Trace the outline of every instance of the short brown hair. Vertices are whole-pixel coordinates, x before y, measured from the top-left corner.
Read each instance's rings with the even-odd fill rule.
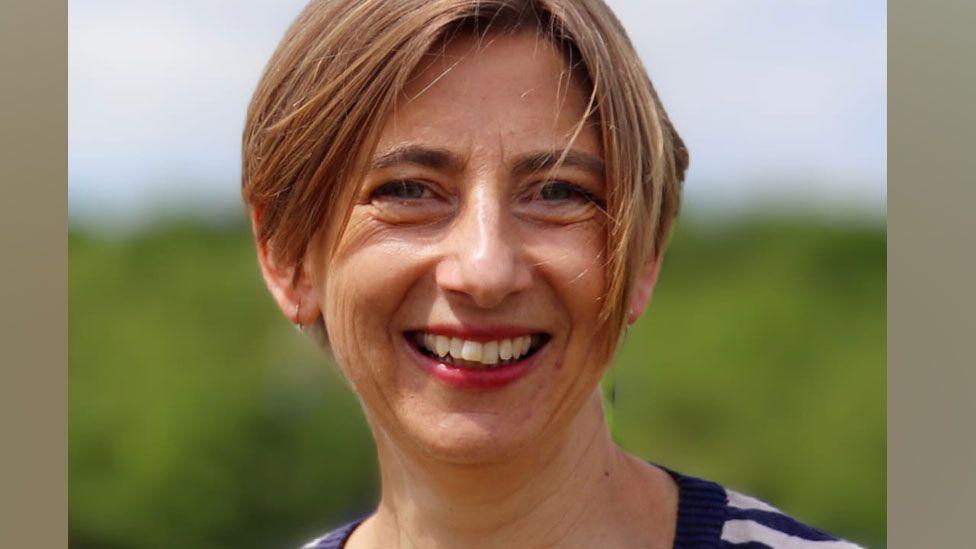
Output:
[[[300,267],[313,237],[323,229],[327,243],[335,243],[344,230],[356,191],[384,123],[409,78],[432,48],[460,32],[486,32],[503,28],[523,31],[529,24],[559,47],[572,67],[578,64],[584,73],[590,99],[589,112],[599,123],[606,167],[608,230],[606,299],[601,316],[611,333],[620,333],[627,320],[627,310],[634,284],[646,261],[660,253],[678,210],[681,186],[688,163],[688,152],[669,120],[646,73],[621,24],[601,0],[312,0],[290,27],[266,67],[248,109],[243,138],[242,194],[245,202],[256,214],[256,236],[278,264]]]

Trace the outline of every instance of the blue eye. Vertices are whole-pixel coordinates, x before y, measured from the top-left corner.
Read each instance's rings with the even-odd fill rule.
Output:
[[[423,184],[419,182],[410,180],[398,180],[385,183],[374,190],[372,194],[372,198],[389,197],[399,199],[420,199],[425,197],[430,190]]]

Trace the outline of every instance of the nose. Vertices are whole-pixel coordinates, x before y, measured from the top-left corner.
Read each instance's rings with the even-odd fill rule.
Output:
[[[449,233],[443,241],[446,253],[437,266],[435,275],[438,286],[451,293],[464,295],[478,307],[488,309],[498,307],[510,296],[526,289],[531,285],[532,278],[531,269],[524,259],[518,236],[507,215],[503,197],[489,189],[474,189],[449,229]]]

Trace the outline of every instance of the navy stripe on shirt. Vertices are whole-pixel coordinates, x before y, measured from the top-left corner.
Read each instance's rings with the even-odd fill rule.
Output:
[[[731,543],[726,541],[722,541],[719,549],[772,549],[770,546],[760,542],[753,541],[741,543]]]

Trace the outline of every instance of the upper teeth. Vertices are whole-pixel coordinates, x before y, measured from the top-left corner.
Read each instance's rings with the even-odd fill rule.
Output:
[[[484,342],[473,341],[422,332],[417,339],[418,343],[434,354],[441,357],[449,355],[455,359],[482,363],[488,365],[493,365],[511,359],[517,360],[528,352],[532,342],[532,336],[528,335],[509,339]]]

